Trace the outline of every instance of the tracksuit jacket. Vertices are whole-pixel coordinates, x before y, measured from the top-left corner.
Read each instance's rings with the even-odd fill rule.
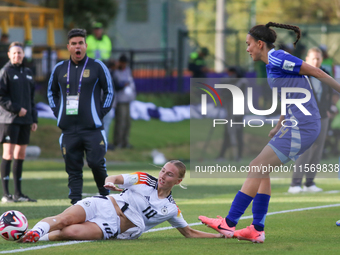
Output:
[[[108,69],[100,60],[89,58],[82,79],[79,99],[78,114],[76,115],[66,115],[66,92],[67,78],[68,62],[71,61],[69,75],[70,91],[69,95],[77,95],[80,77],[84,65],[87,57],[86,55],[77,65],[72,60],[62,61],[57,64],[52,71],[48,85],[48,96],[49,104],[58,121],[57,126],[65,133],[70,133],[87,130],[103,129],[102,120],[106,113],[108,113],[112,106],[114,94],[112,83],[112,79]]]
[[[0,70],[0,123],[11,124],[11,123],[15,124],[28,125],[38,122],[37,117],[37,112],[35,106],[34,100],[35,84],[31,70],[23,65],[13,65],[10,61]],[[27,114],[23,117],[19,117],[18,114],[21,108],[25,108],[27,110]]]

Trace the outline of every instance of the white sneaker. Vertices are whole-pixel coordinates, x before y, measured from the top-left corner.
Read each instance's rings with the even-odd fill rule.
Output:
[[[323,190],[323,189],[316,186],[317,185],[313,185],[308,187],[306,186],[303,187],[303,192],[322,192]]]
[[[288,193],[295,194],[302,192],[302,188],[299,186],[290,186],[288,190]]]
[[[4,195],[1,200],[2,203],[11,203],[16,202],[13,200],[13,196],[11,195]]]

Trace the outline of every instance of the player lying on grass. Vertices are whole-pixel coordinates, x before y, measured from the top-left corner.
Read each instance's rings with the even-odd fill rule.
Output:
[[[214,234],[199,231],[191,228],[184,219],[172,196],[171,191],[174,186],[180,184],[185,175],[186,167],[181,161],[173,160],[165,164],[160,171],[158,179],[146,173],[140,172],[111,176],[106,178],[104,187],[113,191],[123,191],[119,194],[113,194],[106,196],[96,196],[83,199],[67,209],[62,213],[58,215],[46,218],[37,223],[31,230],[24,235],[20,242],[36,242],[39,240],[51,241],[70,240],[83,240],[120,239],[136,239],[144,232],[161,223],[167,221],[184,236],[190,238],[218,238],[224,236],[221,234]],[[116,187],[117,183],[120,188]]]

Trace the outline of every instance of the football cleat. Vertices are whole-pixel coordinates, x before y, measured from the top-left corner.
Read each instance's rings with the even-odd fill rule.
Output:
[[[243,229],[238,230],[234,232],[234,236],[233,237],[238,239],[239,240],[246,240],[250,241],[254,243],[263,243],[265,239],[265,232],[263,231],[258,231],[254,228],[254,224]]]
[[[40,238],[40,236],[38,232],[36,231],[33,230],[29,231],[22,237],[21,242],[26,243],[32,242],[33,243],[37,242]]]
[[[199,216],[198,219],[204,224],[209,227],[214,229],[220,233],[226,237],[224,238],[232,238],[235,230],[235,227],[229,227],[227,223],[226,222],[225,218],[220,217],[222,216],[217,216],[217,219],[213,218],[209,218],[205,216]]]
[[[29,197],[23,194],[19,194],[21,195],[13,195],[13,200],[16,202],[37,202],[37,200],[29,198]]]
[[[13,196],[11,195],[4,195],[1,200],[2,203],[11,203],[16,202],[13,198]]]

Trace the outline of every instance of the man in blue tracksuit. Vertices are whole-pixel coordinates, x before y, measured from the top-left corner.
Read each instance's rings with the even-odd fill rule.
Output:
[[[60,62],[54,67],[48,85],[48,98],[50,106],[58,120],[57,125],[62,130],[62,134],[59,140],[61,150],[65,161],[66,171],[69,175],[68,184],[70,190],[69,197],[73,205],[82,198],[82,189],[83,185],[82,172],[84,153],[85,152],[88,165],[91,169],[100,194],[103,195],[108,195],[109,191],[103,187],[107,174],[104,157],[107,150],[107,142],[103,126],[102,120],[105,115],[111,109],[114,94],[111,77],[107,68],[100,60],[96,60],[87,57],[86,53],[87,45],[85,40],[86,36],[86,30],[82,29],[71,29],[68,34],[68,43],[67,47],[70,54],[70,60]]]

